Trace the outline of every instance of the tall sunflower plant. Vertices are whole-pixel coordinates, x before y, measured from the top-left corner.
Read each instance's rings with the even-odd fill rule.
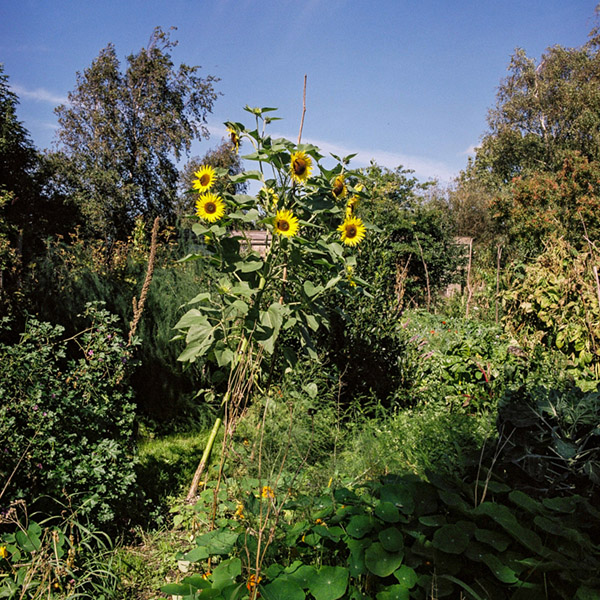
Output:
[[[229,379],[244,357],[250,356],[259,364],[253,375],[256,383],[276,355],[284,358],[289,368],[293,368],[299,351],[317,359],[312,335],[330,324],[325,302],[329,293],[367,293],[367,283],[354,274],[361,243],[371,228],[360,218],[360,202],[368,197],[368,183],[364,174],[347,169],[350,157],[338,158],[332,170],[322,166],[323,155],[312,144],[296,144],[284,138],[274,139],[265,133],[266,125],[275,118],[267,114],[274,109],[245,107],[256,117],[256,128],[249,130],[240,123],[225,123],[236,149],[247,140],[254,150],[241,158],[257,163],[257,169],[231,176],[226,170],[204,165],[196,173],[192,193],[196,194],[196,222],[192,228],[198,239],[198,251],[183,260],[203,260],[212,264],[218,274],[209,288],[187,302],[188,310],[175,326],[177,339],[185,339],[185,347],[178,359],[184,363],[202,359],[217,363],[222,377]],[[261,188],[254,195],[213,192],[216,180],[227,179],[233,183],[256,181]],[[250,230],[259,230],[266,241],[264,251],[253,249]],[[282,344],[283,337],[291,342]]]

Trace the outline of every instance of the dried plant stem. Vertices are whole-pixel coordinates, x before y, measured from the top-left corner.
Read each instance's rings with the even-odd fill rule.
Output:
[[[502,246],[498,244],[497,248],[496,283],[495,313],[495,323],[498,324],[499,320],[499,298],[500,276],[500,269],[502,250]]]
[[[472,299],[473,291],[471,283],[472,254],[473,244],[472,237],[469,241],[469,257],[467,273],[467,293],[468,291],[466,306],[465,317],[468,318],[470,310],[470,304]]]
[[[421,258],[424,268],[426,278],[427,298],[427,310],[430,311],[431,301],[431,294],[430,281],[428,269],[424,256],[423,250],[418,237],[415,232],[415,238],[417,242],[419,249]]]
[[[133,319],[131,323],[128,340],[128,345],[131,345],[134,336],[140,319],[142,314],[149,287],[152,279],[156,255],[157,240],[160,218],[156,216],[153,226],[152,231],[150,251],[147,270],[139,301],[139,303],[135,297],[132,299],[133,309]]]

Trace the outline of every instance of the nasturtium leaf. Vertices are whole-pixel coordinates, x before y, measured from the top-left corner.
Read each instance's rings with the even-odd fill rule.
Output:
[[[400,519],[399,511],[394,504],[390,502],[385,501],[377,504],[374,510],[375,515],[385,522],[392,523],[397,523]]]
[[[208,558],[209,554],[205,546],[198,546],[188,552],[183,556],[184,560],[192,562],[196,562],[204,560]]]
[[[510,568],[502,563],[497,556],[491,554],[487,554],[482,557],[483,562],[488,566],[497,579],[504,583],[510,584],[515,583],[519,580],[514,571]]]
[[[505,551],[509,547],[510,539],[505,535],[498,531],[483,529],[476,529],[474,533],[476,539],[491,546],[498,551],[501,552]]]
[[[336,600],[344,595],[348,586],[349,573],[347,569],[343,567],[329,566],[324,566],[319,569],[314,577],[309,584],[309,590],[316,600]]]
[[[445,525],[435,531],[432,543],[434,547],[447,553],[456,554],[463,553],[469,544],[469,537],[458,525]]]
[[[443,525],[447,524],[447,518],[443,515],[429,515],[425,516],[419,517],[419,522],[427,527],[439,527]]]
[[[220,555],[230,554],[238,538],[238,533],[233,532],[222,529],[218,530],[215,530],[197,537],[196,542],[199,547],[205,547],[210,554],[222,554]]]
[[[197,589],[205,589],[211,587],[211,583],[205,579],[201,574],[196,574],[189,576],[185,577],[181,583],[189,585]]]
[[[194,589],[189,585],[178,583],[171,583],[159,588],[163,593],[175,596],[179,596],[190,595],[194,593]]]
[[[376,600],[410,600],[410,594],[409,590],[401,585],[398,584],[387,587],[376,595]]]
[[[393,574],[398,581],[400,585],[408,589],[412,588],[416,584],[418,580],[418,576],[413,568],[406,565],[401,565]]]
[[[404,540],[401,531],[394,527],[390,527],[379,532],[378,538],[384,549],[390,552],[396,552],[404,549]]]
[[[396,483],[392,484],[386,484],[381,487],[380,496],[382,502],[390,502],[406,514],[411,514],[414,509],[414,500],[410,488],[400,483]]]
[[[213,588],[222,590],[224,588],[235,583],[236,578],[241,575],[241,560],[238,558],[231,558],[219,563],[214,569],[212,574]]]
[[[303,589],[308,589],[310,583],[316,575],[316,568],[311,565],[301,565],[292,571],[286,569],[286,576],[294,581]]]
[[[543,505],[539,502],[535,500],[530,496],[519,490],[513,490],[509,495],[509,499],[514,503],[523,508],[529,512],[535,513],[539,513],[543,511]]]
[[[349,535],[355,538],[361,538],[372,529],[373,525],[372,519],[366,515],[354,515],[350,520],[346,528]]]
[[[266,600],[304,600],[305,596],[304,592],[297,582],[287,577],[282,577],[264,586],[260,586],[260,596]]]
[[[399,568],[402,562],[404,555],[404,551],[396,552],[389,552],[385,550],[381,543],[375,542],[365,550],[365,564],[369,571],[378,576],[382,577],[386,577],[392,574],[395,570]]]
[[[570,513],[576,512],[577,504],[577,500],[572,497],[556,497],[554,498],[544,498],[542,502],[544,506],[548,508],[557,512]]]

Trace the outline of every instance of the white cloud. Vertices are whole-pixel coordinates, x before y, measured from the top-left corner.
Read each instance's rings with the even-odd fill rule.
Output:
[[[19,85],[11,84],[10,86],[11,90],[21,98],[26,98],[42,102],[48,102],[55,105],[64,104],[68,104],[68,97],[59,96],[43,88],[38,88],[31,90]]]
[[[424,157],[404,154],[375,149],[349,149],[343,146],[325,141],[311,139],[306,141],[318,147],[324,152],[333,153],[341,157],[351,154],[358,154],[352,161],[355,165],[364,166],[370,164],[371,160],[375,161],[378,165],[391,169],[401,166],[414,171],[416,176],[422,179],[436,179],[443,183],[452,181],[457,176],[457,172],[445,163]]]

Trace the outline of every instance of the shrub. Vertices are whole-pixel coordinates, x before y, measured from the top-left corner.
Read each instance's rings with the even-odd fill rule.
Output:
[[[61,339],[63,328],[31,319],[17,344],[0,346],[0,437],[3,441],[0,481],[4,482],[4,502],[20,498],[33,499],[44,494],[56,498],[82,494],[80,512],[101,523],[112,521],[132,490],[135,481],[133,436],[134,414],[133,395],[126,382],[131,352],[127,349],[115,326],[116,318],[98,306],[89,304],[84,312],[90,327],[68,340]]]

